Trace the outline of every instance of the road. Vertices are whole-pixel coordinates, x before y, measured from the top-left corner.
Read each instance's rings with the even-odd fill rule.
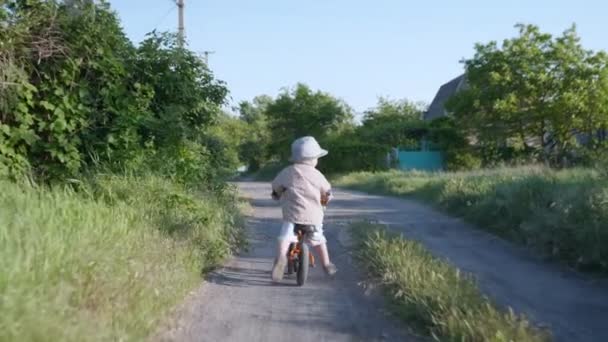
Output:
[[[501,306],[509,306],[531,318],[535,323],[550,327],[557,341],[608,341],[608,286],[605,280],[594,280],[556,265],[540,261],[528,252],[414,201],[371,195],[349,191],[337,191],[328,211],[325,226],[331,254],[340,271],[334,279],[326,277],[320,268],[314,268],[305,287],[295,287],[295,279],[286,279],[278,286],[270,281],[270,270],[280,223],[280,209],[269,198],[269,185],[262,183],[239,183],[241,193],[250,199],[253,210],[246,220],[252,248],[248,252],[234,258],[222,268],[213,273],[186,301],[178,310],[171,324],[156,339],[166,341],[417,341],[423,339],[408,332],[405,325],[386,314],[378,294],[359,285],[362,278],[351,258],[347,228],[348,221],[371,219],[386,224],[389,228],[421,242],[436,255],[444,258],[454,265],[475,275],[482,290]]]

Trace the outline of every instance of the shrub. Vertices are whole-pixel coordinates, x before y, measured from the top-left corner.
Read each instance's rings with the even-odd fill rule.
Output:
[[[387,147],[370,143],[337,139],[326,142],[325,146],[331,154],[326,157],[319,160],[319,168],[323,173],[332,174],[350,172],[354,170],[359,171],[377,171],[387,169],[386,160],[386,156],[389,150]]]
[[[111,11],[107,2],[79,1],[27,1],[7,0],[0,8],[0,40],[3,44],[0,52],[0,173],[15,175],[30,171],[42,179],[61,180],[76,176],[85,168],[98,161],[123,167],[141,156],[143,149],[173,149],[183,152],[185,146],[200,144],[211,150],[213,139],[208,139],[205,129],[213,124],[227,95],[227,90],[222,82],[215,80],[205,63],[193,52],[178,46],[176,35],[152,33],[137,49],[126,37],[115,13]],[[192,149],[189,153],[198,153],[199,147]]]
[[[444,153],[445,159],[445,163],[446,170],[451,171],[460,171],[473,170],[481,168],[482,164],[482,160],[469,150],[465,149],[449,149]]]

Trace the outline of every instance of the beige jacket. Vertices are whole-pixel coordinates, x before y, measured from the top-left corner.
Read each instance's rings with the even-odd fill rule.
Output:
[[[324,214],[321,198],[322,194],[326,194],[331,191],[331,186],[323,174],[313,166],[300,163],[296,163],[286,168],[279,173],[272,183],[272,189],[280,198],[283,214],[283,220],[287,222],[299,224],[322,225]]]

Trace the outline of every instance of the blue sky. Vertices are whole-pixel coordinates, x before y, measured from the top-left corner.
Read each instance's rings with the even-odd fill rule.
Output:
[[[344,100],[359,113],[374,106],[379,95],[394,99],[407,98],[411,100],[430,102],[439,86],[462,72],[461,58],[472,57],[474,43],[508,38],[517,35],[513,25],[519,22],[538,24],[544,32],[559,34],[575,22],[585,48],[607,50],[608,2],[601,0],[570,1],[560,0],[513,0],[509,1],[471,0],[450,1],[366,0],[186,0],[186,33],[191,49],[196,51],[215,50],[208,63],[217,76],[228,83],[233,103],[262,94],[276,95],[281,88],[303,82],[316,89],[327,91]],[[129,36],[135,42],[141,41],[146,33],[154,29],[175,30],[177,23],[177,11],[172,0],[110,0]]]

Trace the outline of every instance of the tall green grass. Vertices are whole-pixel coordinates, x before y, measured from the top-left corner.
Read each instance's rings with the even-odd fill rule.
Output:
[[[540,167],[523,167],[460,173],[429,173],[392,171],[379,173],[356,173],[343,176],[335,180],[335,185],[371,192],[417,198],[433,204],[449,213],[463,217],[479,227],[516,242],[530,246],[544,255],[562,260],[583,270],[608,271],[608,177],[598,170],[579,169],[556,171]]]
[[[421,244],[387,233],[379,226],[366,223],[358,223],[353,226],[356,256],[372,277],[380,282],[390,300],[390,308],[411,325],[424,331],[439,341],[477,341],[481,342],[492,341],[500,342],[515,341],[548,341],[551,337],[546,333],[532,327],[526,319],[510,311],[504,312],[496,308],[491,301],[482,295],[472,278],[443,261],[432,256]]]
[[[0,319],[0,341],[140,341],[148,335],[163,316],[201,280],[201,272],[219,262],[242,241],[240,217],[230,194],[216,195],[190,191],[181,185],[156,177],[132,177],[106,175],[81,184],[79,192],[66,188],[47,188],[0,181]]]

